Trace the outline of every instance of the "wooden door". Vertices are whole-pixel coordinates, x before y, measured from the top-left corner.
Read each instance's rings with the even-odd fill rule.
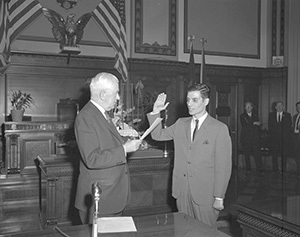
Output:
[[[237,163],[238,147],[237,120],[238,122],[237,113],[238,102],[237,99],[237,85],[233,84],[216,84],[211,86],[211,92],[209,108],[209,114],[227,125],[229,129],[230,134],[232,141],[232,160],[234,167]]]

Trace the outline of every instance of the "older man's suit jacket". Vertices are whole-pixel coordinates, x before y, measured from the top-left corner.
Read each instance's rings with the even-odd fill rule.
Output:
[[[75,207],[80,210],[87,211],[93,202],[92,193],[92,184],[98,182],[102,190],[100,197],[99,207],[100,213],[105,214],[122,212],[128,201],[129,189],[129,176],[125,152],[122,146],[124,142],[114,126],[110,124],[96,106],[89,101],[76,117],[75,124],[75,133],[78,146],[81,156],[80,167],[77,188]]]
[[[174,140],[175,157],[173,174],[172,193],[173,197],[178,198],[183,189],[186,185],[190,186],[192,197],[195,202],[200,205],[212,205],[215,197],[224,198],[231,174],[232,164],[232,144],[228,129],[226,125],[208,115],[197,132],[193,143],[191,140],[191,130],[190,126],[192,117],[182,118],[178,119],[172,126],[162,129],[161,123],[151,133],[153,139],[158,140]],[[147,114],[149,122],[152,123],[158,115]]]

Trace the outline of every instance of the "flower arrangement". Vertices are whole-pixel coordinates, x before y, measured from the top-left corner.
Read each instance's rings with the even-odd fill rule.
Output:
[[[30,107],[32,103],[33,104],[34,104],[34,100],[30,94],[25,93],[20,90],[16,91],[12,91],[11,97],[10,99],[12,107],[12,110],[25,110],[25,109]]]
[[[123,108],[123,104],[121,103],[120,103],[114,108],[113,112],[113,116],[112,120],[114,124],[119,132],[121,136],[126,137],[139,137],[139,134],[133,127],[135,124],[141,121],[141,119],[136,119],[138,118],[133,119],[130,121],[128,121],[128,115],[134,111],[135,109],[135,107],[124,110]]]
[[[134,138],[135,139],[139,139],[140,137],[144,132],[145,131],[138,131],[133,127],[136,127],[138,123],[139,123],[143,120],[139,118],[132,118],[130,121],[129,116],[129,115],[135,111],[135,107],[124,110],[123,108],[123,104],[118,104],[113,111],[113,116],[112,121],[116,127],[121,136],[126,137]],[[141,145],[140,150],[144,150],[149,148],[149,143],[145,140],[143,140]]]

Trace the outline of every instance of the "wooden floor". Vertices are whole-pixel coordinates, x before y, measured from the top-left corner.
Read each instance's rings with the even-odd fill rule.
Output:
[[[250,172],[246,172],[243,165],[233,169],[232,175],[226,195],[225,202],[225,209],[221,213],[218,223],[219,229],[220,230],[232,236],[237,237],[242,236],[240,227],[236,220],[236,212],[234,204],[238,203],[247,202],[286,195],[300,195],[300,178],[293,171],[293,161],[289,161],[288,165],[289,165],[288,173],[284,174],[280,172],[274,172],[270,171],[269,162],[265,163],[265,167],[266,169],[264,173],[259,173],[254,170]],[[39,218],[39,209],[38,204],[32,207],[17,207],[16,210],[3,216],[2,211],[0,214],[0,234],[24,231],[29,230],[36,230],[41,229]]]

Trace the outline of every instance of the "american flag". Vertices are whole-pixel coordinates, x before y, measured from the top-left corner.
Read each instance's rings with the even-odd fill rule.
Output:
[[[3,73],[10,61],[10,46],[21,32],[39,16],[42,12],[42,7],[38,1],[34,0],[1,0],[0,7],[0,68],[0,73]]]
[[[126,82],[128,77],[128,72],[127,68],[128,64],[127,53],[127,49],[126,34],[125,27],[122,22],[119,12],[115,5],[115,0],[102,0],[98,6],[97,6],[93,12],[93,16],[103,31],[113,47],[115,51],[115,64],[114,66],[118,71],[121,75],[124,81]]]

